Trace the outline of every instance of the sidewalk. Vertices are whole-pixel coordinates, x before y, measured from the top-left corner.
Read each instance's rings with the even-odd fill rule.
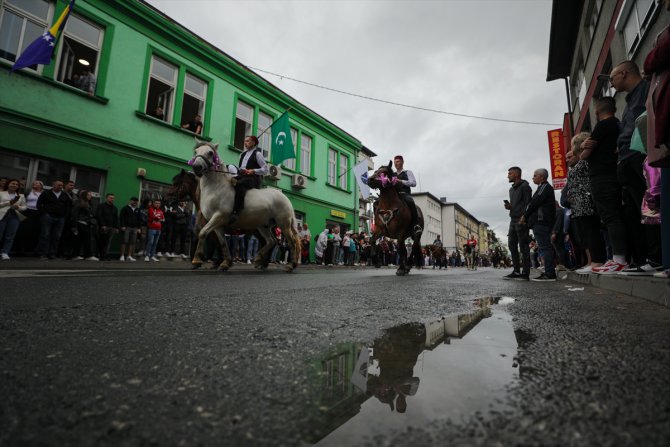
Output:
[[[573,272],[568,272],[568,279],[572,281],[601,288],[612,291],[629,295],[651,301],[666,306],[670,306],[670,280],[648,276],[599,275],[597,274],[580,274]]]

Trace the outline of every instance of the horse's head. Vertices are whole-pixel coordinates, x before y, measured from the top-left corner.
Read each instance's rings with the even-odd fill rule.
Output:
[[[172,178],[172,185],[168,191],[168,196],[176,198],[178,200],[194,199],[194,193],[198,185],[198,180],[193,172],[181,169],[180,173],[176,175]]]
[[[388,165],[382,166],[375,171],[372,175],[368,177],[368,186],[375,189],[382,189],[392,185],[392,179],[393,175],[392,166],[392,161],[390,161]]]
[[[194,148],[194,157],[187,163],[192,166],[194,174],[199,177],[208,171],[213,171],[220,170],[222,164],[217,151],[219,145],[199,140],[196,137],[196,144]]]

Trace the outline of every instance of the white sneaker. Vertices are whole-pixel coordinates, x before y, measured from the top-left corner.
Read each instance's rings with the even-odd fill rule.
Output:
[[[247,262],[247,264],[251,264],[251,260],[247,260],[246,264]]]
[[[156,257],[151,257],[151,260],[155,262],[159,262],[161,260]]]
[[[653,274],[653,277],[657,278],[661,278],[666,279],[670,278],[670,269],[669,269],[667,270],[666,270]]]
[[[145,260],[145,262],[149,262],[152,260],[148,257],[150,256],[145,256],[144,262]]]
[[[119,261],[123,262],[125,261],[125,257],[122,255],[121,257],[120,255]]]
[[[162,252],[158,252],[155,257],[163,257],[163,253]]]
[[[127,256],[126,260],[129,261],[134,262],[137,260],[131,256]]]
[[[183,254],[181,254],[181,258],[184,260],[186,260],[188,258],[187,255]]]
[[[144,255],[144,250],[139,250],[141,251],[138,251],[136,255],[141,257],[142,256]]]
[[[91,256],[87,258],[84,260],[91,261],[99,261],[99,258],[98,258],[94,256]]]
[[[579,269],[575,270],[575,273],[580,274],[588,274],[593,273],[592,270],[592,266],[591,268],[590,264]]]
[[[72,259],[76,261],[80,260],[84,260],[85,259],[81,256],[78,256],[74,258]]]
[[[10,258],[8,254],[4,253],[2,253],[1,255],[0,253],[0,258],[5,261],[10,260]]]

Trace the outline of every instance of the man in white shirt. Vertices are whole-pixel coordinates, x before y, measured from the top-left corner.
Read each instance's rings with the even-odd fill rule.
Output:
[[[254,188],[260,189],[262,182],[262,177],[268,173],[269,169],[261,150],[258,146],[258,137],[251,135],[244,138],[244,145],[245,151],[241,154],[238,173],[236,177],[237,181],[235,187],[236,193],[233,211],[231,218],[231,224],[239,218],[239,214],[244,207],[244,201],[247,190]]]
[[[415,237],[419,236],[423,231],[420,225],[418,225],[418,215],[415,203],[411,195],[411,187],[416,187],[416,182],[414,174],[409,170],[404,169],[404,160],[401,155],[397,155],[394,159],[394,164],[396,171],[396,176],[397,180],[396,187],[402,199],[406,202],[410,209],[412,218],[412,224],[413,232]]]

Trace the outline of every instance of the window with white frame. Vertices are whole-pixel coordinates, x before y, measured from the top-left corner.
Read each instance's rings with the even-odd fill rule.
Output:
[[[104,28],[84,19],[73,13],[69,18],[65,27],[58,60],[56,80],[75,87],[88,90],[90,81],[86,79],[86,71],[90,72],[95,77],[98,71],[99,60],[104,36]]]
[[[53,5],[45,0],[7,0],[0,2],[0,58],[14,63],[19,56],[29,45],[43,34],[48,28],[53,15]],[[32,65],[30,69],[37,70],[38,65]]]
[[[332,185],[336,185],[337,160],[337,151],[333,150],[334,149],[329,149],[328,156],[328,183]]]
[[[627,53],[630,59],[635,54],[643,37],[649,26],[657,3],[653,0],[634,0],[631,5],[623,26],[623,34]]]
[[[262,151],[263,157],[267,160],[269,159],[271,146],[271,131],[269,128],[273,121],[271,116],[263,112],[259,112],[258,117],[258,133],[265,131],[259,138],[259,147]]]
[[[177,67],[158,57],[154,56],[152,57],[146,106],[146,113],[158,119],[169,122],[172,120],[178,71]]]
[[[234,136],[234,146],[240,150],[244,150],[244,138],[252,133],[254,109],[252,106],[238,99],[237,103]]]
[[[301,137],[300,146],[301,149],[300,154],[300,170],[302,174],[309,176],[311,175],[311,158],[312,138],[303,134]]]
[[[285,167],[294,171],[296,170],[296,160],[295,158],[291,158],[286,160],[282,163]],[[298,141],[298,132],[296,129],[292,128],[290,129],[293,146],[294,152],[295,154],[296,152],[296,148]]]
[[[207,83],[204,81],[188,73],[187,73],[185,77],[184,89],[182,107],[181,119],[182,123],[188,123],[194,120],[197,114],[202,118],[204,114]]]
[[[343,189],[347,189],[348,179],[347,170],[348,172],[348,158],[344,153],[339,155],[340,160],[339,167],[339,186]]]

